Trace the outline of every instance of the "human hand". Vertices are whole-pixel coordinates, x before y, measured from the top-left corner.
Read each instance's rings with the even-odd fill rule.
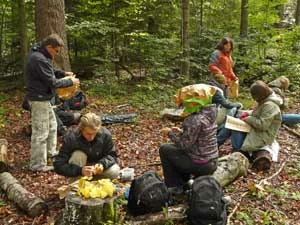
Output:
[[[175,132],[179,133],[183,132],[181,131],[183,130],[177,127],[172,127],[171,130]]]
[[[171,128],[165,127],[166,128],[162,128],[160,131],[163,135],[167,136],[168,134],[172,129]]]
[[[95,174],[93,175],[101,174],[103,172],[104,168],[102,164],[95,164],[93,173]]]
[[[93,176],[94,172],[94,166],[84,166],[82,169],[82,175],[84,176],[88,176],[89,177]]]
[[[72,72],[65,72],[65,76],[70,76],[75,77],[75,74]]]
[[[74,78],[76,77],[74,76],[69,78],[72,80],[73,84],[74,85],[78,85],[79,87],[80,82],[78,78]]]
[[[240,119],[244,121],[249,115],[249,113],[247,112],[242,112],[240,116]]]

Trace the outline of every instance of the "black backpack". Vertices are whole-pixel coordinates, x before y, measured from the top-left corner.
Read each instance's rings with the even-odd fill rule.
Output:
[[[155,171],[147,171],[142,175],[136,178],[132,181],[131,186],[129,192],[127,208],[129,213],[134,216],[140,215],[148,213],[161,211],[163,207],[166,207],[169,201],[169,195],[167,187],[162,181],[160,177],[157,175]]]
[[[226,205],[223,199],[224,195],[222,188],[217,180],[211,176],[201,176],[196,178],[193,183],[189,201],[189,208],[187,213],[188,219],[190,225],[227,225],[227,220]]]
[[[86,107],[87,104],[86,97],[83,93],[82,91],[77,91],[72,98],[65,101],[64,104],[65,108],[73,110],[80,110]]]

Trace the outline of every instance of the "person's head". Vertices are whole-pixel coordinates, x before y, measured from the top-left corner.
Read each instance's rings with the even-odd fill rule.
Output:
[[[81,117],[80,120],[79,125],[79,129],[83,137],[89,142],[93,141],[96,135],[101,128],[102,126],[101,119],[102,118],[94,113],[87,113]]]
[[[250,90],[251,95],[254,100],[259,103],[264,101],[272,92],[272,90],[267,84],[260,80],[256,81],[251,85]]]
[[[221,50],[219,51],[229,52],[229,53],[233,51],[233,43],[232,39],[228,38],[225,38],[221,39],[221,40],[216,47],[216,49]]]
[[[45,47],[53,59],[59,53],[61,49],[64,45],[63,41],[59,35],[55,34],[52,34],[48,36],[41,41],[41,47]]]
[[[287,90],[290,84],[290,82],[288,78],[284,76],[281,76],[279,77],[281,89],[286,90]]]

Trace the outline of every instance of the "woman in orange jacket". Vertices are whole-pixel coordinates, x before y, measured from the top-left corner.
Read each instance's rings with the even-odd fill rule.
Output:
[[[209,69],[211,73],[211,80],[214,80],[214,75],[218,74],[222,74],[225,76],[226,82],[226,86],[230,88],[231,82],[232,81],[238,81],[238,79],[234,72],[232,67],[233,65],[233,61],[231,56],[233,49],[233,41],[229,38],[223,38],[218,44],[215,49],[210,58]]]

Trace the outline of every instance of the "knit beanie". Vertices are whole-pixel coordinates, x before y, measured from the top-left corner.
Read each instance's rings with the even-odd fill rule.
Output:
[[[285,90],[287,90],[290,84],[290,82],[288,78],[284,76],[282,76],[278,77],[278,78],[274,80],[267,84],[271,87],[275,87]]]
[[[272,92],[272,90],[267,84],[260,80],[258,80],[251,85],[250,90],[251,95],[253,99],[259,103],[266,99]]]
[[[220,84],[226,84],[226,80],[224,75],[222,74],[218,74],[214,75],[214,80]]]

